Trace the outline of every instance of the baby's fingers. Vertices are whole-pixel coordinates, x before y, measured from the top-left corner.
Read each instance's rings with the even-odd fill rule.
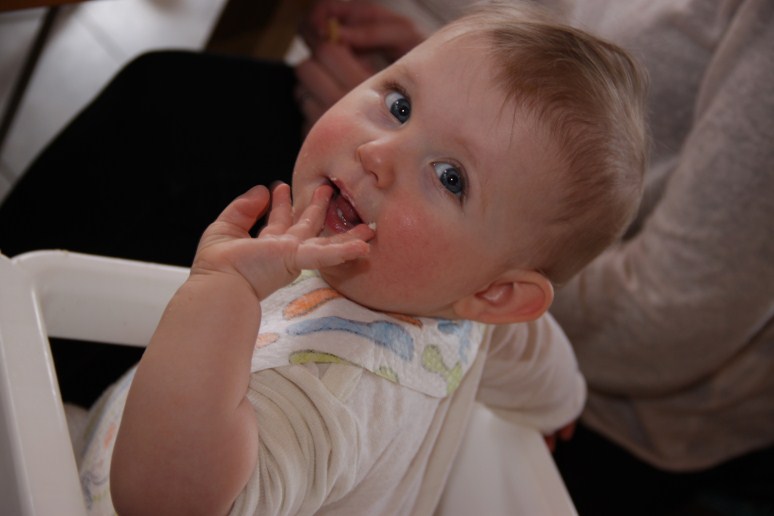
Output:
[[[288,229],[287,233],[296,237],[302,240],[312,238],[318,235],[322,229],[326,212],[333,192],[332,188],[326,184],[316,189],[311,202],[298,217],[294,225]]]
[[[261,232],[261,236],[272,235],[276,236],[286,234],[291,235],[302,240],[316,236],[322,228],[325,211],[332,194],[332,189],[327,185],[317,188],[314,193],[312,201],[295,223],[292,205],[289,185],[283,183],[276,186],[272,193],[272,205],[267,224]]]
[[[353,239],[355,239],[367,242],[374,238],[376,234],[375,230],[368,225],[364,224],[359,224],[345,233],[332,237],[332,242],[344,242]]]
[[[346,233],[327,238],[319,238],[307,240],[300,244],[296,254],[296,264],[301,269],[317,269],[337,265],[349,261],[364,257],[369,253],[370,247],[367,242],[374,237],[375,232],[366,225],[361,224]]]
[[[337,265],[366,256],[369,251],[369,245],[365,242],[361,240],[350,240],[345,242],[333,244],[325,244],[321,245],[310,241],[305,242],[300,245],[297,251],[296,258],[296,264],[299,269],[318,269]]]
[[[240,238],[246,236],[258,219],[268,207],[270,196],[266,187],[260,185],[252,188],[238,197],[227,206],[205,232],[202,238],[202,245],[214,240],[219,240],[224,237],[231,238]]]
[[[249,231],[264,212],[268,206],[270,197],[267,187],[259,185],[252,188],[232,201],[223,211],[216,220],[229,223],[245,231]]]
[[[285,233],[293,222],[293,214],[291,201],[290,186],[284,183],[279,183],[272,189],[271,196],[271,210],[268,217],[266,225],[261,232],[263,234],[269,234],[276,235]]]

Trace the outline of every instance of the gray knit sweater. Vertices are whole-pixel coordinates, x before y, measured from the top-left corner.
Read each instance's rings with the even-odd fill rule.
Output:
[[[582,421],[652,464],[671,470],[691,470],[708,466],[774,442],[774,0],[575,0],[570,10],[573,21],[623,45],[640,58],[651,74],[650,118],[653,145],[644,204],[628,239],[603,255],[560,291],[552,311],[572,341],[591,392]]]

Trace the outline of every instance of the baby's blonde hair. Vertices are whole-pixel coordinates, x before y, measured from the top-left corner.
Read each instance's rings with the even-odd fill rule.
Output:
[[[470,34],[483,34],[493,62],[500,67],[494,77],[516,106],[534,119],[553,144],[558,170],[550,171],[550,191],[535,193],[548,196],[544,202],[555,204],[531,231],[537,235],[519,259],[528,262],[520,264],[540,271],[556,284],[561,285],[606,248],[619,239],[635,215],[641,198],[648,143],[645,119],[646,76],[630,55],[617,46],[585,32],[559,23],[542,11],[513,2],[485,4],[449,26],[463,27]]]

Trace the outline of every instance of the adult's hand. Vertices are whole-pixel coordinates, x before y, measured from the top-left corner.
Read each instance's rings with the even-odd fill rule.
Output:
[[[356,53],[379,52],[389,61],[396,60],[427,38],[409,17],[399,14],[380,5],[358,0],[320,0],[312,7],[301,28],[301,34],[310,48],[314,50],[320,42],[327,41],[342,44],[349,47]]]
[[[356,0],[321,0],[313,6],[301,27],[301,34],[311,50],[311,57],[298,65],[295,70],[300,84],[295,94],[306,120],[307,130],[331,106],[353,88],[387,64],[397,59],[426,38],[410,18],[398,14],[378,5]]]
[[[301,110],[305,118],[305,133],[324,112],[351,90],[378,70],[353,53],[351,49],[346,46],[327,42],[320,42],[314,51],[313,55],[296,66],[295,71],[298,80],[298,84],[295,94]]]

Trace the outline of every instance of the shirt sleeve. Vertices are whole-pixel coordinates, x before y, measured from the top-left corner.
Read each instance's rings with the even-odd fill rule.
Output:
[[[545,315],[537,320],[525,323],[496,326],[491,329],[490,346],[479,389],[478,400],[486,405],[501,417],[537,428],[544,434],[552,432],[577,418],[583,407],[586,392],[584,379],[580,373],[571,347],[563,331],[550,315]]]
[[[325,503],[334,500],[351,490],[357,477],[358,447],[350,444],[358,442],[357,425],[335,391],[301,365],[262,371],[253,375],[247,396],[255,409],[257,421],[271,421],[266,425],[259,425],[260,444],[257,466],[247,484],[233,505],[231,515],[271,514],[277,515],[313,514]],[[343,366],[348,369],[358,376],[360,372],[358,368]]]
[[[771,2],[747,2],[718,47],[705,75],[698,95],[692,129],[678,153],[665,192],[636,235],[602,255],[558,292],[552,312],[569,336],[590,389],[615,396],[655,396],[687,386],[714,372],[756,337],[772,320],[774,312],[774,239],[771,232],[774,219],[774,93],[774,18]]]

